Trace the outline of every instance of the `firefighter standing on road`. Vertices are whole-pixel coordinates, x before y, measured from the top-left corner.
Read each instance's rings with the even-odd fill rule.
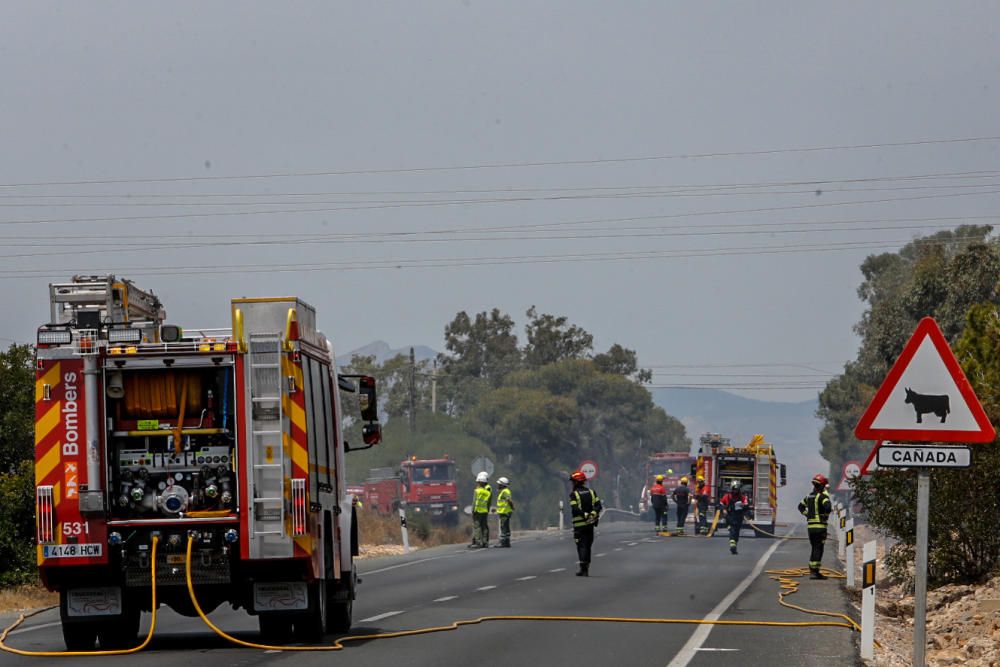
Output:
[[[827,523],[829,516],[832,512],[832,503],[828,492],[826,488],[828,481],[824,475],[818,474],[812,477],[813,491],[800,502],[798,506],[799,511],[807,518],[807,527],[811,550],[809,565],[810,573],[810,579],[822,580],[827,578],[820,570],[825,541],[827,536]]]
[[[664,479],[664,475],[656,475],[655,479],[655,483],[650,489],[650,504],[654,513],[655,521],[655,530],[658,534],[661,529],[661,520],[663,525],[663,529],[667,529],[667,520],[666,516],[667,506],[667,493],[665,488],[662,483]]]
[[[698,476],[694,496],[698,515],[696,529],[696,534],[707,534],[709,529],[707,518],[709,503],[709,489],[702,476]]]
[[[733,480],[729,493],[725,494],[720,502],[721,507],[725,510],[729,532],[730,551],[734,555],[738,553],[737,546],[745,514],[752,513],[748,497],[742,493],[741,484],[738,480]]]
[[[488,473],[480,472],[477,476],[472,510],[473,520],[473,540],[469,548],[487,548],[489,544],[489,512],[492,499],[492,490],[488,483]]]
[[[510,526],[511,515],[514,510],[514,505],[509,487],[509,480],[505,477],[500,477],[497,481],[499,488],[496,504],[496,510],[499,517],[500,529],[499,542],[498,547],[509,548],[511,535]]]
[[[689,510],[691,495],[688,478],[684,475],[680,481],[680,485],[673,490],[672,497],[676,504],[677,530],[677,535],[684,535],[684,527]]]
[[[594,538],[594,530],[598,524],[600,512],[603,508],[600,500],[594,491],[586,487],[586,477],[582,471],[576,471],[569,476],[573,484],[573,489],[570,495],[570,503],[573,525],[573,532],[578,554],[579,566],[576,576],[589,577],[589,567],[591,559],[591,548]]]

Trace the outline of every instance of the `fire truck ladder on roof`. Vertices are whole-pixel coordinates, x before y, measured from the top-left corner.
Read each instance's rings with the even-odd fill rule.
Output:
[[[113,275],[99,276],[74,276],[71,282],[50,284],[50,309],[51,323],[63,324],[78,321],[80,313],[93,313],[103,322],[121,323],[138,320],[160,324],[165,318],[164,308],[158,297],[151,292],[139,289],[129,280],[117,278]]]
[[[251,502],[251,524],[250,547],[251,557],[280,557],[289,555],[290,539],[285,529],[285,481],[287,473],[283,441],[285,430],[285,416],[282,409],[283,387],[281,372],[281,356],[282,342],[279,334],[250,333],[248,344],[248,363],[250,398],[250,423],[251,441],[248,450],[248,462],[251,468],[249,495]]]

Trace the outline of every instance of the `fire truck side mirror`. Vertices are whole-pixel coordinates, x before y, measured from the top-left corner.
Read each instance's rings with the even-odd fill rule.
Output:
[[[780,464],[780,486],[784,487],[787,483],[787,473],[785,464]]]
[[[359,379],[359,403],[362,420],[366,422],[378,422],[378,406],[376,388],[376,382],[374,378],[369,376],[361,376]]]
[[[365,444],[369,446],[377,444],[381,441],[381,428],[379,423],[375,422],[371,423],[367,423],[362,426],[362,438]]]

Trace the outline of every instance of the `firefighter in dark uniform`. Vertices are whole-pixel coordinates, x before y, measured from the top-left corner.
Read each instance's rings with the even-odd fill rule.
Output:
[[[710,499],[709,492],[709,488],[702,476],[698,476],[694,496],[698,513],[696,530],[696,534],[707,534],[709,529],[708,522],[709,501]]]
[[[821,571],[821,564],[827,532],[827,523],[829,516],[832,512],[832,504],[827,488],[828,480],[823,474],[817,474],[812,479],[813,491],[799,503],[798,509],[807,519],[807,527],[811,550],[809,565],[810,579],[822,580],[827,578]]]
[[[730,491],[724,495],[720,502],[720,506],[726,513],[726,518],[729,529],[729,538],[730,550],[733,555],[738,553],[737,546],[745,515],[753,513],[747,495],[742,492],[742,484],[737,480],[733,480]]]
[[[573,489],[570,495],[574,539],[577,547],[579,566],[576,576],[589,576],[589,567],[591,559],[591,548],[594,538],[594,530],[598,524],[600,514],[603,508],[600,499],[594,491],[586,487],[586,478],[583,472],[577,471],[569,476],[573,484]]]

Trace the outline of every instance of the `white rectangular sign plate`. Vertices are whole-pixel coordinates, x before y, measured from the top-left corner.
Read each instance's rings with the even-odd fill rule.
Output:
[[[880,467],[891,467],[895,468],[904,467],[912,468],[933,467],[962,468],[971,467],[971,451],[969,447],[940,446],[888,445],[884,445],[877,451],[877,462]]]

